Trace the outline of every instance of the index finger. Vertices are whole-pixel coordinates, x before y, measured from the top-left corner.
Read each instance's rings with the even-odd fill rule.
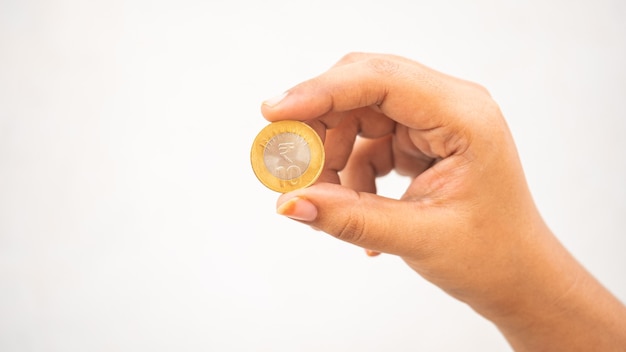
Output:
[[[296,86],[277,99],[267,100],[262,107],[262,113],[270,121],[289,119],[305,121],[317,118],[333,112],[342,112],[368,106],[378,107],[384,114],[396,121],[413,128],[422,130],[436,128],[456,117],[458,103],[466,100],[467,93],[460,80],[440,73],[417,63],[391,56],[369,55],[359,54],[356,60],[344,59],[337,65],[321,75]]]

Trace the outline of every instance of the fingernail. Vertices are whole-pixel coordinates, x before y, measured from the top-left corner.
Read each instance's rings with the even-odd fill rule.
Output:
[[[269,107],[273,107],[277,105],[287,96],[288,92],[285,92],[280,95],[274,97],[264,101],[263,104],[269,106]]]
[[[374,257],[379,255],[381,254],[380,252],[367,249],[365,249],[366,255],[370,257]]]
[[[278,214],[283,215],[295,220],[306,221],[311,221],[315,220],[318,214],[317,209],[314,204],[307,200],[299,197],[295,197],[278,206],[277,210],[276,210]]]

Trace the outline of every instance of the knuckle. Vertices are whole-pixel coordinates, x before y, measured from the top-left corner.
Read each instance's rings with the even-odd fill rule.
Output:
[[[387,76],[394,76],[399,72],[400,68],[400,64],[397,62],[391,59],[383,57],[372,57],[367,60],[367,66],[371,69],[376,73],[380,75]]]
[[[366,229],[363,214],[354,211],[349,214],[346,220],[342,225],[336,235],[337,238],[347,242],[357,244],[361,242],[364,237],[366,233]]]
[[[488,89],[484,86],[478,83],[474,82],[472,82],[472,84],[476,90],[480,92],[488,97],[491,97],[491,94]]]
[[[339,62],[345,64],[357,62],[363,60],[363,59],[367,54],[360,52],[351,52],[344,55]]]

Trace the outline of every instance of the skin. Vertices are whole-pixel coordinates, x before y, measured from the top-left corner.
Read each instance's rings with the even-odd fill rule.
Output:
[[[320,181],[311,187],[282,195],[277,204],[278,213],[317,228],[339,239],[365,248],[369,255],[387,253],[399,256],[417,273],[494,323],[516,351],[626,351],[626,308],[574,259],[546,226],[531,197],[513,139],[498,106],[483,87],[436,71],[408,59],[387,55],[354,53],[346,56],[326,72],[291,89],[287,93],[264,102],[261,113],[270,121],[297,120],[308,122],[320,135],[325,143],[327,159]],[[376,195],[375,179],[394,170],[412,179],[402,198],[396,200]]]

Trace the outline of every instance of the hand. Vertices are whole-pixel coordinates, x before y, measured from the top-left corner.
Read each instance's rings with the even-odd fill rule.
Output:
[[[325,74],[291,89],[278,103],[270,102],[263,105],[263,114],[271,121],[290,119],[307,121],[325,141],[327,160],[321,182],[313,187],[284,195],[279,200],[279,212],[303,221],[341,239],[369,249],[399,255],[417,272],[462,299],[479,289],[500,284],[511,277],[511,254],[524,247],[518,243],[536,232],[527,230],[529,226],[544,227],[530,197],[512,139],[497,106],[482,87],[435,72],[417,63],[397,57],[360,54],[354,54],[346,57]],[[412,181],[400,201],[375,196],[375,178],[393,170],[411,177]]]
[[[584,270],[559,243],[544,223],[529,192],[513,140],[498,106],[482,86],[442,74],[413,61],[390,55],[352,54],[345,57],[328,71],[291,89],[279,98],[268,100],[262,105],[262,112],[269,121],[289,119],[305,121],[317,131],[324,141],[327,159],[320,181],[313,186],[283,195],[278,200],[278,212],[324,231],[340,239],[371,250],[398,255],[415,271],[498,325],[514,347],[536,349],[553,346],[581,348],[579,335],[576,345],[549,345],[580,329],[589,334],[588,326],[558,328],[558,324],[572,318],[569,304],[586,307],[591,305],[578,294],[580,290],[611,297],[611,308],[620,307],[620,320],[625,317],[623,307]],[[376,195],[375,179],[393,170],[412,179],[399,201]],[[555,330],[544,334],[536,332],[548,326]]]

